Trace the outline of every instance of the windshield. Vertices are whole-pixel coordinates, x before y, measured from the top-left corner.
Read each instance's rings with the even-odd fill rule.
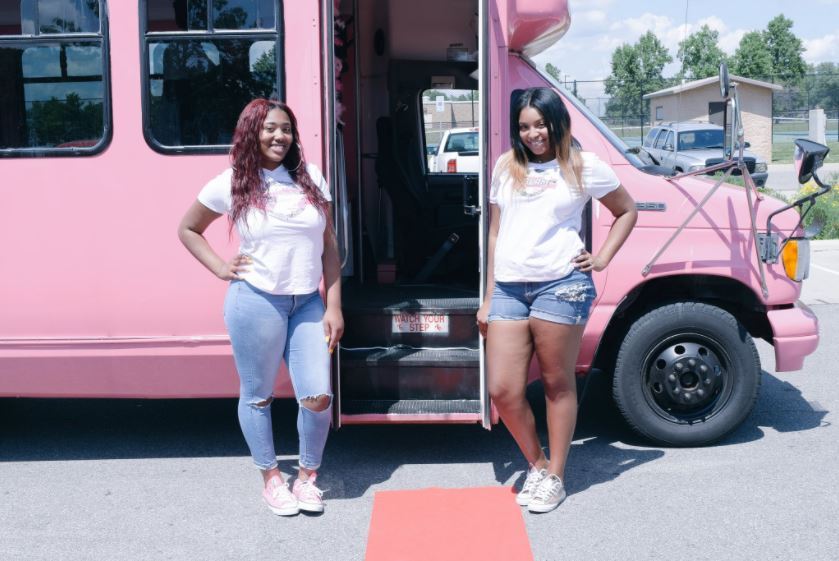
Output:
[[[454,133],[449,136],[444,151],[461,153],[466,152],[478,152],[478,134],[476,130],[475,132]]]
[[[698,130],[679,133],[678,150],[719,149],[723,148],[724,139],[722,130]]]

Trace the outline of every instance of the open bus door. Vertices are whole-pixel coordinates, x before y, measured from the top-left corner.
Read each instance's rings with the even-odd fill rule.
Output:
[[[343,126],[337,126],[335,87],[325,87],[324,165],[333,193],[334,217],[344,272],[342,290],[345,334],[333,358],[334,427],[346,424],[403,422],[477,423],[490,427],[490,406],[486,388],[482,341],[475,322],[483,291],[481,277],[486,226],[481,211],[488,174],[484,135],[484,81],[479,75],[479,56],[487,52],[479,29],[486,29],[486,0],[459,3],[451,9],[468,24],[456,29],[471,56],[455,60],[426,38],[435,34],[434,8],[385,0],[357,0],[334,15],[331,2],[324,3],[324,22],[337,15],[348,22],[349,52],[341,64],[350,77],[343,82],[341,117]],[[436,174],[427,169],[422,93],[436,86],[443,79],[455,89],[477,91],[477,115],[480,119],[479,171]],[[326,85],[335,85],[334,28],[323,26],[323,80]],[[389,39],[384,44],[374,39],[383,33]],[[439,9],[450,9],[448,2],[439,0]]]

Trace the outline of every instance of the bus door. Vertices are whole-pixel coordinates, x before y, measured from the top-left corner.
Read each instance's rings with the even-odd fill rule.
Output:
[[[334,425],[397,422],[480,423],[488,427],[490,422],[480,337],[475,320],[481,294],[482,231],[481,196],[486,179],[486,157],[482,147],[483,83],[479,76],[480,22],[486,13],[481,0],[434,0],[422,3],[407,3],[395,0],[362,0],[342,3],[339,11],[325,16],[336,20],[336,26],[324,26],[325,83],[338,85],[340,100],[332,88],[324,104],[334,114],[325,123],[343,123],[326,131],[328,160],[330,164],[339,243],[344,260],[342,293],[345,333],[333,361]],[[428,169],[429,148],[445,131],[466,129],[458,169],[440,172]],[[451,24],[441,29],[439,15],[445,12]],[[333,52],[334,33],[342,33],[336,44],[347,46]],[[344,162],[335,162],[343,151]],[[340,75],[330,75],[338,67]]]

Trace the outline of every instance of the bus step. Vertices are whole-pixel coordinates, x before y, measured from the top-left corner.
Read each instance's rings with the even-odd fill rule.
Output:
[[[347,327],[342,342],[345,346],[353,347],[406,345],[416,347],[448,347],[459,346],[476,347],[479,337],[475,317],[479,304],[477,294],[438,287],[412,287],[409,293],[406,287],[395,287],[379,286],[372,292],[367,288],[348,288],[348,294],[344,296],[343,313]]]
[[[352,400],[342,401],[342,413],[347,415],[360,414],[444,414],[463,413],[480,414],[480,400],[474,400]]]
[[[478,398],[480,389],[479,376],[479,351],[475,349],[420,349],[399,346],[381,349],[340,349],[341,374],[340,389],[342,400],[468,400]]]

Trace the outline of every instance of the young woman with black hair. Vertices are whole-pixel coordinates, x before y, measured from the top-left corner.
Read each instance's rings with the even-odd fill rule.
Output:
[[[224,305],[224,318],[230,337],[240,384],[238,417],[255,465],[262,471],[264,487],[262,495],[270,510],[279,515],[294,515],[300,511],[323,512],[322,492],[315,484],[331,420],[330,354],[342,336],[344,324],[341,309],[340,270],[337,246],[331,222],[329,190],[318,168],[307,164],[300,144],[296,118],[290,108],[280,101],[257,99],[247,105],[238,119],[230,155],[232,166],[205,185],[179,225],[179,237],[190,252],[208,269],[219,278],[230,283]],[[300,450],[299,471],[291,491],[278,469],[274,446],[270,406],[276,375],[284,359],[300,406],[297,423]],[[224,213],[240,238],[239,253],[227,262],[212,249],[203,234],[207,227]],[[326,288],[326,305],[317,291],[322,277]]]
[[[486,336],[489,393],[503,421],[530,465],[525,481],[515,500],[533,512],[550,512],[565,499],[564,472],[577,417],[575,366],[584,329],[595,293],[591,272],[604,270],[631,232],[638,215],[633,201],[612,170],[593,153],[581,152],[572,145],[570,115],[558,94],[549,88],[534,88],[523,91],[511,113],[510,133],[512,149],[501,156],[494,167],[490,195],[491,210],[488,249],[487,295],[476,317],[482,334]],[[591,196],[597,198],[616,219],[596,256],[588,252],[579,234],[584,206]],[[530,363],[534,353],[539,363],[546,402],[549,458],[545,455],[536,431],[535,419],[525,394]]]

